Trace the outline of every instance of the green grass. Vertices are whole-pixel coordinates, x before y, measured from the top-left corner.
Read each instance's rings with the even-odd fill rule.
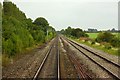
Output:
[[[94,39],[98,37],[96,36],[100,33],[87,33],[89,36],[89,38]],[[111,33],[114,34],[112,35],[118,36],[118,34],[120,35],[120,33]]]
[[[89,38],[94,39],[96,38],[99,33],[87,33],[89,36]]]
[[[73,39],[76,41],[83,44],[87,45],[96,49],[101,50],[105,52],[110,54],[115,55],[120,55],[120,54],[118,54],[118,51],[116,50],[110,49],[106,49],[105,47],[98,45],[93,44],[95,45],[91,45],[91,44],[87,42],[83,42],[79,40],[75,39],[77,40]],[[96,36],[100,33],[87,33],[89,36],[89,38],[94,39],[98,37]],[[118,36],[118,34],[120,38],[120,33],[112,33],[113,35]]]
[[[113,35],[118,36],[119,35],[120,37],[120,33],[112,33]]]

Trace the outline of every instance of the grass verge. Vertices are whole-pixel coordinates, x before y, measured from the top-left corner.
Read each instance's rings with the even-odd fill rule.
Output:
[[[79,43],[84,44],[91,47],[96,49],[101,50],[109,54],[120,56],[120,52],[119,54],[118,49],[115,50],[111,48],[112,49],[107,49],[103,46],[105,45],[100,45],[92,44],[91,46],[91,43],[87,41],[85,42],[86,41],[82,41],[78,39],[75,39],[69,38]]]

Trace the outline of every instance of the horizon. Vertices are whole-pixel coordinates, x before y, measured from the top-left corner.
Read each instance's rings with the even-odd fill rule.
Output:
[[[102,30],[96,29],[97,31],[106,31],[110,30],[111,31],[113,29],[117,30],[115,31],[120,31],[120,29],[110,28],[112,29],[106,29]],[[81,30],[85,31],[88,31],[88,29],[94,29],[96,28],[89,28],[85,30],[83,29]],[[73,28],[75,27],[67,26]],[[64,30],[67,29],[66,27]],[[78,28],[79,28],[79,27],[78,26]],[[81,29],[81,28],[80,27],[80,29]]]

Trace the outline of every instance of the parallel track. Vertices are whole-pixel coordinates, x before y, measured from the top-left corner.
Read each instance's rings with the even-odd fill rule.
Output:
[[[88,49],[84,47],[79,44],[78,44],[75,42],[71,40],[68,40],[73,43],[86,50],[89,52],[93,53],[94,55],[98,56],[103,59],[115,65],[116,66],[120,67],[120,64],[118,64],[112,61],[108,60],[108,59],[97,54],[95,52]]]
[[[76,58],[74,54],[69,54],[71,53],[68,54],[67,52],[68,57],[69,57],[71,62],[73,63],[78,75],[79,79],[86,80],[91,80],[91,77],[83,70],[81,65]],[[63,38],[60,37],[60,38],[62,41],[63,42],[64,42]]]
[[[59,52],[60,54],[59,45],[59,39],[57,35],[57,80],[60,80],[60,61]]]
[[[90,80],[91,80],[91,77],[83,70],[81,66],[77,60],[74,55],[68,54],[67,54],[70,58],[70,59],[74,64],[74,66],[78,74],[79,78],[79,79]]]
[[[105,67],[103,66],[105,65],[102,65],[98,62],[96,61],[91,57],[85,54],[85,52],[84,52],[78,48],[79,46],[80,47],[89,52],[92,54],[93,54],[98,57],[110,64],[114,65],[115,66],[119,69],[120,67],[120,65],[117,64],[101,56],[97,54],[94,53],[96,52],[91,51],[88,49],[72,41],[68,39],[64,39],[69,43],[79,51],[85,55],[87,57],[93,62],[99,66],[104,70],[110,74],[116,79],[120,79],[119,75],[118,77],[119,74],[116,74],[111,71]],[[76,46],[77,46],[78,47],[76,47]]]
[[[104,70],[109,74],[111,75],[116,79],[120,79],[120,76],[119,78],[118,74],[115,73],[106,68],[105,66],[100,64],[100,63],[95,60],[90,56],[86,54],[84,54],[86,53],[79,48],[81,48],[85,50],[87,50],[85,51],[90,53],[88,54],[96,55],[94,56],[98,57],[107,62],[107,64],[111,64],[117,67],[118,67],[119,70],[120,66],[120,65],[119,65],[114,62],[107,59],[106,58],[99,55],[94,52],[89,50],[89,49],[84,47],[79,44],[78,44],[75,42],[71,40],[60,37],[60,38],[64,43],[64,39],[65,40],[74,47],[88,58],[93,62],[103,69]],[[80,79],[81,79],[81,78],[85,80],[90,79],[92,78],[86,73],[84,71],[79,63],[75,57],[75,55],[73,54],[67,54],[69,57],[72,63],[74,63],[74,65]],[[39,77],[38,76],[40,73],[49,55],[50,54],[54,44],[52,44],[50,48],[47,52],[43,60],[35,74],[33,78],[33,80],[35,80]],[[60,70],[59,65],[60,67],[59,63],[60,65],[59,56],[59,45],[58,44],[59,42],[57,38],[57,56],[56,54],[57,60],[57,79],[59,80],[60,78]]]

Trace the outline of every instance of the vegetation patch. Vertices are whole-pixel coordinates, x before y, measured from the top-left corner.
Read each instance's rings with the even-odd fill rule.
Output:
[[[21,55],[21,54],[26,52],[26,51],[30,50],[36,46],[40,44],[42,44],[50,40],[56,36],[56,32],[54,28],[53,27],[49,25],[48,21],[44,18],[43,17],[39,17],[33,21],[32,20],[32,19],[26,17],[25,13],[19,10],[15,4],[11,2],[3,2],[3,6],[1,6],[2,8],[2,32],[3,30],[2,35],[2,49],[3,59],[3,63],[8,63],[7,61],[15,56],[19,54]]]
[[[100,45],[95,44],[91,44],[87,41],[88,42],[83,42],[82,40],[70,38],[71,39],[77,41],[79,43],[81,43],[89,46],[96,49],[101,50],[109,54],[120,56],[120,52],[119,54],[117,47],[116,50],[114,48],[113,50],[109,43],[103,44],[104,45],[100,44]],[[95,41],[95,43],[96,43],[96,42]],[[119,51],[120,51],[120,50],[119,49]]]
[[[68,28],[64,30],[63,28],[61,31],[61,33],[69,37],[76,38],[84,37],[88,37],[88,36],[82,29],[78,28],[74,28],[68,27]]]
[[[87,33],[81,29],[79,28],[73,29],[75,28],[68,27],[68,28],[64,30],[63,28],[60,32],[61,33],[67,37],[71,38],[72,39],[77,41],[78,42],[85,44],[94,48],[96,48],[102,50],[107,53],[113,54],[115,55],[120,55],[120,53],[118,54],[118,49],[120,46],[120,33],[112,33],[108,31],[101,31],[97,33]]]
[[[89,36],[89,38],[94,39],[98,37],[96,36],[100,33],[87,33]]]

